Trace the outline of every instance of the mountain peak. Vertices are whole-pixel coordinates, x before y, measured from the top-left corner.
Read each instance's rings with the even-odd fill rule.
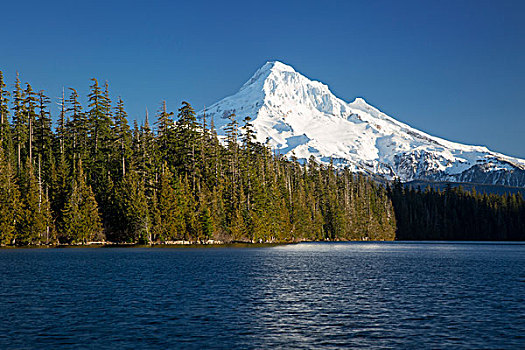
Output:
[[[358,97],[351,103],[354,105],[364,105],[368,106],[369,105],[364,98],[360,97]]]
[[[273,71],[284,72],[296,72],[293,67],[290,66],[279,61],[268,61],[263,67],[268,67],[266,68]]]
[[[279,61],[267,61],[264,65],[259,68],[249,80],[245,83],[241,89],[254,84],[254,83],[263,81],[267,79],[270,75],[274,74],[279,75],[284,72],[291,73],[297,73],[294,68]]]

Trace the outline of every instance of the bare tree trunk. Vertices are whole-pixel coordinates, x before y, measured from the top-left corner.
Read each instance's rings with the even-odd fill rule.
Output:
[[[64,152],[64,129],[65,109],[65,98],[64,87],[62,90],[61,110],[61,121],[62,125],[60,126],[61,130],[60,141],[60,147],[61,153],[63,156]]]
[[[48,246],[49,242],[49,233],[50,229],[49,224],[50,223],[46,222],[46,243]],[[49,200],[48,189],[46,185],[46,198],[48,201],[49,203]]]
[[[18,137],[17,154],[17,158],[18,172],[20,172],[21,164],[21,150],[20,137]]]
[[[42,188],[41,171],[41,158],[39,154],[38,165],[38,173],[39,191],[39,210],[41,210],[42,196]]]
[[[0,111],[0,143],[3,143],[4,131],[4,117],[3,112]],[[0,92],[1,94],[1,90]]]
[[[31,164],[32,162],[32,140],[33,132],[32,127],[33,129],[32,123],[32,119],[30,115],[29,118],[29,159]]]
[[[125,177],[126,170],[125,167],[124,149],[123,142],[123,138],[121,141],[122,163],[123,178],[124,177]]]
[[[195,191],[195,184],[196,178],[195,174],[196,170],[195,161],[195,146],[196,145],[192,144],[192,190]]]

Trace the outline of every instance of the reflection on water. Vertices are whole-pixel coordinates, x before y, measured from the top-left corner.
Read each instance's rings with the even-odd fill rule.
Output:
[[[357,242],[353,243],[310,243],[262,248],[174,249],[86,249],[0,250],[0,348],[157,348],[316,348],[421,348],[523,348],[525,324],[525,245],[428,243]]]

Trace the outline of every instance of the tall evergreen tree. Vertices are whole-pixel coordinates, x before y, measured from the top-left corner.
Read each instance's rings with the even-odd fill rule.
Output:
[[[37,114],[36,111],[38,100],[37,94],[33,90],[30,84],[26,82],[26,89],[24,92],[25,97],[23,101],[27,120],[28,123],[27,128],[27,138],[28,142],[27,146],[28,154],[29,161],[33,163],[33,157],[34,139],[36,118]]]
[[[174,122],[172,118],[173,116],[173,112],[168,112],[167,110],[166,101],[163,101],[157,115],[157,120],[156,124],[157,128],[157,133],[158,149],[160,153],[163,162],[171,162],[172,157],[173,139],[173,130]]]
[[[197,122],[195,112],[189,102],[183,101],[181,107],[178,111],[178,118],[174,130],[174,136],[175,144],[174,153],[177,155],[174,161],[177,169],[181,172],[188,174],[191,174],[193,188],[194,188],[197,175],[196,172],[196,162],[199,156],[196,153],[199,145],[197,144],[199,136],[198,130],[199,126]]]
[[[6,88],[6,84],[5,84],[2,71],[0,71],[0,147],[4,147],[8,137],[10,136],[10,127],[8,118],[9,114],[9,92]]]
[[[76,90],[70,87],[71,92],[67,102],[68,106],[67,111],[70,114],[65,125],[65,135],[69,158],[72,163],[81,159],[85,160],[88,158],[86,153],[87,149],[88,127],[88,121],[86,116],[79,101],[79,96]]]
[[[125,178],[126,170],[126,162],[129,166],[129,159],[131,155],[131,135],[130,128],[127,121],[128,116],[124,108],[124,103],[119,96],[115,109],[113,126],[114,124],[114,140],[113,144],[114,166],[121,169],[121,176]]]
[[[52,129],[52,123],[48,106],[50,99],[44,95],[43,91],[41,91],[37,94],[38,102],[38,108],[39,110],[35,124],[34,132],[35,143],[36,163],[43,174],[43,179],[47,184],[50,180],[51,163],[54,163],[52,146],[54,137]]]
[[[20,196],[18,186],[15,180],[15,174],[10,163],[4,153],[4,149],[0,146],[0,245],[4,245],[17,243],[16,240],[16,228],[21,215],[20,206]]]
[[[149,216],[147,199],[145,195],[144,185],[142,180],[135,170],[130,170],[124,177],[117,188],[116,200],[118,204],[118,214],[119,224],[116,228],[117,234],[114,238],[115,241],[128,242],[141,242],[143,243],[150,242],[151,236],[151,221]]]
[[[73,243],[80,243],[84,244],[94,240],[103,240],[102,226],[97,203],[93,191],[86,181],[81,160],[79,160],[75,173],[75,178],[73,182],[72,189],[63,211],[63,219],[60,238],[62,242]]]
[[[48,243],[52,235],[52,220],[49,202],[46,194],[43,190],[42,185],[38,180],[31,162],[28,157],[22,176],[22,183],[21,187],[22,199],[22,205],[20,218],[17,229],[17,241],[22,244],[35,244]]]
[[[26,148],[26,144],[28,132],[27,122],[28,118],[27,114],[25,110],[24,103],[25,96],[21,86],[21,84],[18,73],[17,74],[15,85],[15,89],[13,92],[13,122],[15,142],[17,158],[17,171],[19,175],[22,167],[22,160],[23,154]]]
[[[156,231],[161,241],[170,241],[182,238],[184,231],[183,213],[180,207],[178,196],[179,195],[173,186],[175,183],[173,176],[168,167],[164,165],[164,170],[161,174],[159,183],[158,196],[158,207],[160,220],[157,224]]]

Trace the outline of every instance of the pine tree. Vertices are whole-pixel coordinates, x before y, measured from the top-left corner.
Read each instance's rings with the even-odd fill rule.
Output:
[[[211,239],[213,235],[213,224],[210,212],[207,206],[203,203],[201,203],[199,208],[198,215],[199,233],[198,237],[203,239],[206,241]]]
[[[114,138],[113,142],[114,166],[121,169],[121,176],[125,178],[126,172],[126,162],[129,166],[129,159],[131,155],[131,135],[129,126],[127,120],[128,116],[124,108],[124,103],[119,96],[115,109],[113,126],[114,124]]]
[[[29,158],[28,158],[22,174],[22,184],[21,188],[22,198],[22,205],[20,218],[17,230],[18,236],[17,241],[21,244],[33,244],[48,243],[52,229],[52,219],[49,204],[47,197],[43,190],[42,186],[35,175],[34,169]]]
[[[192,182],[192,187],[194,190],[197,177],[196,170],[196,162],[199,156],[196,152],[198,149],[198,141],[199,137],[198,128],[195,112],[192,107],[188,102],[184,101],[178,111],[178,118],[174,128],[174,141],[175,139],[174,152],[176,155],[174,162],[177,169],[181,172],[187,174],[191,174]]]
[[[22,167],[22,154],[26,148],[26,143],[28,132],[27,122],[28,120],[27,114],[24,107],[24,102],[25,96],[23,91],[21,87],[21,84],[18,73],[17,74],[15,85],[15,89],[13,93],[13,121],[15,142],[17,158],[17,171],[19,175]]]
[[[59,143],[59,147],[58,147],[61,155],[64,155],[65,149],[65,143],[66,115],[66,102],[64,88],[62,91],[62,96],[59,103],[60,107],[60,113],[58,119],[58,124],[56,128],[56,135],[58,139]]]
[[[160,153],[163,162],[171,162],[172,157],[173,127],[174,123],[172,119],[173,115],[173,112],[167,112],[166,101],[163,101],[157,115],[157,120],[156,124],[157,128],[157,135],[158,149]]]
[[[181,238],[184,233],[183,224],[183,213],[180,207],[178,196],[180,193],[180,187],[177,186],[178,194],[173,186],[175,182],[172,174],[167,166],[164,166],[164,171],[161,173],[158,192],[158,208],[160,220],[157,224],[156,231],[161,241],[169,241]]]
[[[36,111],[38,100],[37,94],[33,90],[30,84],[26,82],[26,89],[24,92],[25,97],[23,101],[24,105],[24,109],[28,123],[27,130],[27,136],[28,144],[27,146],[29,160],[32,164],[34,160],[33,157],[34,139],[36,118],[37,114]]]
[[[73,182],[70,176],[71,173],[69,164],[66,158],[66,154],[59,151],[55,162],[52,163],[50,186],[49,186],[51,209],[55,216],[55,221],[61,224],[62,220],[63,209],[68,201],[71,190],[71,183]]]
[[[90,92],[88,95],[88,124],[90,129],[89,133],[90,137],[89,143],[89,147],[93,164],[91,167],[92,172],[90,177],[95,182],[103,182],[109,180],[106,178],[108,171],[111,171],[109,163],[108,154],[111,148],[112,139],[114,139],[112,131],[113,121],[111,115],[111,102],[109,96],[109,90],[107,82],[105,85],[105,90],[103,93],[96,78],[92,78],[93,83],[90,88]]]
[[[76,175],[72,185],[72,189],[63,211],[63,219],[61,231],[61,241],[68,243],[80,243],[84,244],[91,241],[103,239],[102,226],[98,209],[98,205],[90,185],[87,186],[81,159],[79,160],[76,171]]]
[[[150,199],[158,184],[160,164],[161,164],[160,157],[155,137],[150,127],[148,112],[146,109],[146,117],[143,125],[139,128],[137,124],[133,132],[132,148],[133,152],[130,160],[132,161],[134,167],[143,180],[147,197]]]
[[[0,71],[0,147],[5,147],[5,143],[10,133],[9,127],[10,128],[8,119],[9,113],[9,91],[6,90],[6,84],[5,84],[2,71]]]
[[[15,180],[15,174],[9,162],[4,154],[3,148],[0,146],[0,245],[12,244],[16,243],[16,228],[21,214],[20,207],[20,195],[18,186]]]
[[[68,107],[66,110],[69,114],[68,120],[65,125],[65,137],[67,145],[66,147],[70,162],[73,163],[81,159],[84,160],[88,159],[86,152],[87,151],[88,125],[88,121],[86,116],[82,109],[77,91],[70,87],[71,94],[67,101]]]
[[[254,131],[253,125],[251,122],[251,117],[247,116],[244,120],[244,124],[241,128],[242,132],[242,140],[244,148],[251,154],[259,150],[257,148],[255,129]]]
[[[148,240],[149,243],[157,242],[161,239],[163,232],[162,220],[161,215],[159,208],[157,196],[157,191],[153,191],[151,197],[148,202],[149,214],[150,219],[148,223],[147,231],[149,235]]]
[[[142,181],[138,174],[133,170],[127,172],[117,189],[117,194],[116,199],[119,208],[118,213],[120,224],[118,228],[119,233],[115,238],[116,241],[127,242],[140,242],[144,243],[150,241],[150,223],[147,199],[145,195],[144,186]]]
[[[43,91],[41,91],[37,94],[39,111],[34,129],[35,139],[36,162],[39,164],[39,168],[43,170],[43,176],[45,183],[49,182],[50,178],[51,163],[54,162],[52,150],[52,145],[54,136],[52,130],[52,123],[50,113],[47,109],[47,107],[50,102],[49,98],[44,95]]]

